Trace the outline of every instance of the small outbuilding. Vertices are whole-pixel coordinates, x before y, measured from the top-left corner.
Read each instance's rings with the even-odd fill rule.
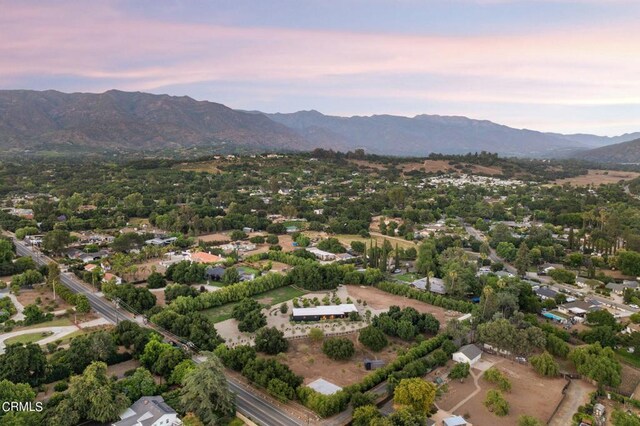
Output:
[[[472,344],[467,345],[463,346],[456,352],[452,355],[452,359],[456,362],[461,363],[467,363],[473,365],[481,359],[482,351],[476,345]]]

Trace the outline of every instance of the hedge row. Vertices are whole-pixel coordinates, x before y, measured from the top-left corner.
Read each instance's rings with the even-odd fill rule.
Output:
[[[249,256],[245,260],[249,262],[255,262],[263,260],[269,260],[287,264],[291,266],[296,266],[317,263],[317,261],[313,259],[310,259],[297,256],[285,252],[273,250],[269,250],[269,251]]]
[[[287,285],[287,277],[283,275],[274,273],[270,273],[259,277],[251,281],[238,283],[224,287],[214,292],[208,292],[202,293],[196,297],[190,297],[180,296],[170,304],[170,308],[179,313],[184,314],[195,311],[199,311],[223,305],[232,302],[236,302],[248,297],[261,293],[282,287]]]
[[[454,299],[413,288],[408,285],[385,281],[374,285],[379,289],[392,294],[403,296],[447,309],[454,310],[464,313],[471,313],[474,308],[474,304],[466,301]]]

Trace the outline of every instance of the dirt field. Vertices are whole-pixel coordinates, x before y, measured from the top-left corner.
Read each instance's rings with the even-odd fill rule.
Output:
[[[562,399],[562,390],[566,383],[564,379],[557,378],[553,379],[543,378],[536,374],[530,366],[516,363],[500,357],[483,354],[483,360],[493,362],[497,368],[510,378],[512,385],[512,390],[504,395],[510,406],[510,414],[504,417],[498,417],[487,410],[483,403],[488,390],[496,387],[480,377],[477,382],[481,389],[476,395],[454,411],[459,415],[469,415],[469,421],[476,425],[511,426],[517,424],[517,418],[523,414],[528,414],[546,422],[552,414]],[[454,380],[449,383],[449,392],[438,402],[438,406],[445,410],[451,410],[468,396],[476,388],[472,381],[469,377],[464,383]],[[474,374],[480,374],[479,370],[474,370]]]
[[[418,170],[426,171],[426,173],[449,172],[454,172],[458,170],[448,163],[450,161],[442,160],[426,160],[422,163],[417,162],[402,164],[402,172],[405,173]],[[466,164],[462,164],[466,167],[470,168],[474,173],[486,175],[498,175],[502,174],[502,170],[497,167],[490,167],[478,165]]]
[[[621,375],[622,381],[619,387],[619,392],[624,395],[628,396],[633,394],[640,385],[640,371],[628,365],[621,361],[622,370]]]
[[[322,343],[313,343],[307,339],[302,339],[290,341],[290,347],[282,361],[288,365],[295,373],[304,377],[304,383],[307,384],[321,377],[330,382],[343,387],[358,382],[370,372],[364,370],[363,362],[364,358],[375,359],[381,359],[389,362],[396,358],[398,349],[409,347],[409,343],[390,339],[391,344],[380,352],[376,353],[369,350],[357,342],[357,332],[349,335],[341,336],[348,338],[354,342],[356,349],[355,355],[349,361],[334,361],[322,353]]]
[[[156,299],[156,304],[160,306],[165,306],[166,304],[164,289],[165,288],[161,288],[159,289],[150,289],[150,292],[155,295]]]
[[[617,183],[621,180],[629,180],[634,179],[640,176],[640,173],[632,172],[609,170],[588,170],[588,174],[569,178],[556,180],[554,183],[560,185],[567,183],[574,186],[585,186],[592,185],[597,186],[605,184]]]
[[[45,310],[49,307],[56,311],[61,310],[65,310],[72,307],[60,297],[58,295],[55,304],[53,300],[53,292],[48,289],[40,286],[38,289],[29,290],[27,289],[21,290],[17,298],[19,302],[26,306],[33,304],[38,297],[41,299],[40,307]]]
[[[224,233],[214,233],[210,234],[205,234],[197,237],[198,240],[205,242],[218,242],[223,243],[231,241],[228,235]]]
[[[442,327],[451,319],[460,317],[462,314],[455,311],[448,311],[442,308],[427,304],[423,302],[384,292],[378,289],[371,287],[365,287],[349,285],[345,286],[350,297],[354,300],[360,299],[366,301],[368,307],[376,311],[388,310],[390,306],[395,305],[402,308],[407,307],[414,307],[418,312],[425,313],[431,313],[434,317],[440,321]]]

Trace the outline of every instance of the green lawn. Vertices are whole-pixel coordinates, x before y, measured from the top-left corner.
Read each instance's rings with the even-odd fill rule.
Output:
[[[406,282],[412,282],[420,278],[417,274],[411,273],[403,273],[405,274],[393,275],[393,278]]]
[[[27,344],[36,342],[44,338],[49,336],[51,334],[44,332],[38,332],[36,333],[31,333],[13,337],[5,340],[5,345],[9,345],[19,343]]]
[[[264,306],[268,307],[273,306],[303,295],[307,292],[288,286],[252,296],[253,299],[260,301]],[[233,302],[217,307],[201,311],[205,315],[211,319],[215,323],[221,322],[231,318],[232,309],[238,302]]]
[[[55,317],[52,321],[48,321],[19,328],[20,329],[30,329],[47,327],[62,326],[68,326],[73,325],[72,321],[67,317]]]
[[[640,368],[640,357],[634,354],[630,353],[625,349],[617,349],[615,351],[620,361],[630,365],[637,368]]]

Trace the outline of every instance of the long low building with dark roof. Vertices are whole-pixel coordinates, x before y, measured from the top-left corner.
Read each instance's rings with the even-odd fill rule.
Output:
[[[294,308],[292,314],[292,321],[317,321],[342,318],[348,317],[351,312],[359,312],[354,304],[339,304],[341,305],[321,306],[306,308]]]

